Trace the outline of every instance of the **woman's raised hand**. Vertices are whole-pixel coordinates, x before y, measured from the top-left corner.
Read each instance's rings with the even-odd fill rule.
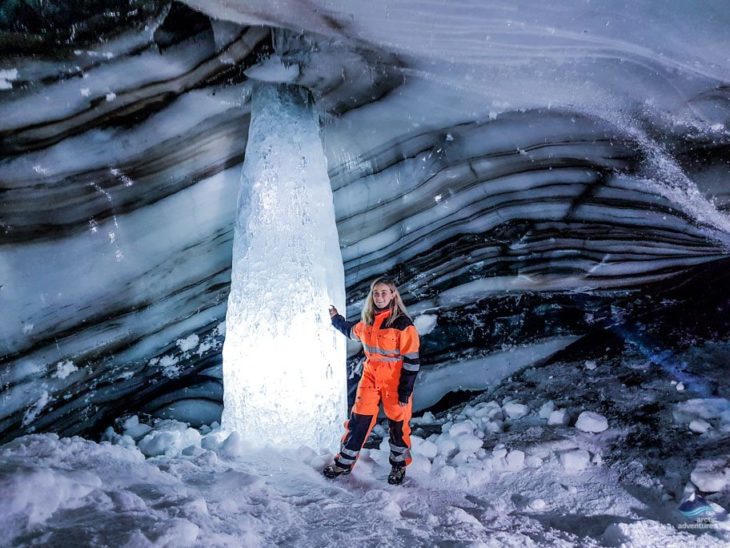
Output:
[[[332,318],[337,315],[338,315],[338,312],[336,308],[332,305],[330,305],[329,309],[330,317]]]

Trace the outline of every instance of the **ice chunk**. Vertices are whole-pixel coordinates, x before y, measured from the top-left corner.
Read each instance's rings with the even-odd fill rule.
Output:
[[[420,417],[415,417],[411,420],[411,424],[416,425],[431,425],[436,423],[436,420],[432,412],[426,412]]]
[[[598,433],[605,431],[608,427],[607,419],[603,416],[597,413],[589,411],[584,411],[579,416],[575,426],[578,429],[585,432]]]
[[[245,451],[245,445],[241,436],[240,433],[233,431],[220,446],[220,453],[230,458],[234,458],[242,456]]]
[[[569,415],[566,409],[558,409],[551,413],[548,419],[548,425],[567,425],[569,421]]]
[[[529,407],[523,404],[515,402],[508,402],[503,407],[504,413],[512,420],[519,419],[525,416],[529,413]]]
[[[689,422],[689,428],[690,430],[697,433],[702,434],[708,431],[711,427],[710,423],[702,419],[695,419]]]
[[[723,398],[697,398],[688,400],[679,403],[674,406],[673,413],[674,420],[679,423],[687,423],[696,418],[701,418],[707,420],[719,418],[726,412],[730,412],[730,400]]]
[[[442,436],[437,440],[436,444],[438,448],[438,454],[443,456],[448,457],[456,450],[457,446],[456,442],[448,436]]]
[[[581,449],[573,449],[571,450],[563,451],[558,453],[559,462],[564,469],[568,472],[573,472],[580,471],[586,468],[590,461],[590,454],[588,451]]]
[[[472,434],[463,434],[455,438],[455,441],[459,449],[460,453],[467,454],[474,454],[478,450],[482,448],[483,442],[480,438]]]
[[[197,430],[187,427],[186,424],[170,420],[164,420],[154,426],[154,429],[147,434],[139,441],[137,445],[140,451],[146,456],[150,457],[162,455],[171,456],[180,455],[186,449],[191,446],[200,446],[201,435]]]
[[[492,420],[502,420],[504,417],[502,407],[495,401],[491,401],[489,402],[482,402],[473,407],[473,414],[474,418],[486,418]]]
[[[507,470],[512,471],[519,471],[523,469],[525,465],[525,453],[520,450],[512,450],[505,456]]]
[[[447,483],[451,483],[456,479],[457,473],[456,469],[453,466],[446,465],[442,467],[437,471],[437,476],[442,480]]]
[[[711,459],[707,460],[702,460],[697,463],[690,476],[691,481],[696,485],[699,490],[710,493],[721,491],[727,486],[730,474],[730,468],[726,460],[722,459]]]
[[[551,400],[544,403],[540,408],[538,413],[541,418],[546,420],[550,418],[551,415],[555,408],[555,403]]]
[[[151,426],[144,424],[140,424],[139,419],[137,415],[133,415],[124,421],[122,425],[124,434],[129,436],[137,441],[152,430]]]
[[[415,454],[419,454],[429,459],[435,458],[438,453],[438,448],[436,444],[428,440],[424,440],[424,439],[414,435],[411,439],[412,441],[412,449]]]
[[[448,429],[448,433],[453,439],[464,434],[469,434],[473,433],[476,427],[475,423],[470,420],[467,420],[454,424]]]

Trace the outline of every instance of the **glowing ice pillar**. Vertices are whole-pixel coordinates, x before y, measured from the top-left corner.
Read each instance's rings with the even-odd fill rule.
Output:
[[[346,411],[345,339],[332,328],[328,312],[331,303],[344,312],[344,273],[335,220],[332,194],[319,132],[319,125],[307,92],[299,87],[280,84],[261,84],[253,93],[251,123],[242,174],[234,239],[232,278],[226,321],[226,336],[223,351],[224,404],[223,428],[238,431],[247,441],[295,448],[303,446],[336,448]]]

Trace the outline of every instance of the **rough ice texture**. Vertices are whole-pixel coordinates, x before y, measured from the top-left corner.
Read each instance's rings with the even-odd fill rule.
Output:
[[[563,409],[559,409],[551,412],[548,418],[548,425],[564,425],[568,424],[570,418],[567,410]]]
[[[307,91],[296,86],[261,84],[254,93],[248,143],[242,176],[233,253],[233,271],[226,321],[226,334],[223,352],[224,407],[223,427],[239,432],[247,442],[282,445],[336,448],[346,411],[345,339],[332,328],[327,308],[332,303],[344,312],[344,277],[326,161],[319,136],[319,126]]]
[[[690,478],[700,491],[711,493],[721,491],[727,486],[730,481],[730,464],[727,459],[712,459],[708,460],[702,460],[697,463],[691,473]]]
[[[590,462],[590,455],[588,451],[581,449],[573,449],[560,452],[558,456],[561,466],[568,472],[577,472],[586,468]]]
[[[604,326],[635,340],[637,319],[653,318],[649,331],[666,344],[681,340],[672,330],[693,329],[675,318],[693,317],[702,336],[727,324],[727,313],[714,305],[726,297],[729,192],[725,151],[729,144],[727,88],[730,75],[726,44],[730,13],[724,1],[675,2],[660,11],[654,1],[556,2],[460,2],[190,1],[145,11],[128,20],[114,12],[83,22],[89,32],[76,34],[74,25],[53,26],[19,40],[0,76],[0,147],[3,199],[0,205],[0,390],[0,437],[5,440],[29,431],[96,432],[129,411],[182,418],[200,424],[220,417],[222,398],[220,324],[225,317],[230,283],[236,202],[250,119],[251,78],[295,82],[312,90],[323,124],[323,136],[345,269],[349,319],[355,319],[370,280],[383,272],[397,276],[411,313],[438,318],[425,336],[420,405],[428,408],[450,391],[485,389],[484,369],[506,370],[509,350],[515,348],[522,366],[538,363],[550,354],[541,342],[583,335]],[[36,29],[33,10],[17,11],[17,25]],[[79,370],[60,378],[54,364],[71,360]],[[113,22],[114,34],[95,33],[99,20]],[[176,342],[199,336],[199,346],[184,351]],[[702,291],[681,292],[692,279]],[[655,357],[658,353],[638,339],[637,345]]]
[[[509,402],[503,406],[504,413],[511,419],[518,419],[523,417],[527,415],[530,411],[528,406],[517,402]]]
[[[605,431],[608,427],[608,422],[605,417],[597,413],[589,411],[583,411],[578,417],[575,426],[576,428],[585,432],[598,433]]]

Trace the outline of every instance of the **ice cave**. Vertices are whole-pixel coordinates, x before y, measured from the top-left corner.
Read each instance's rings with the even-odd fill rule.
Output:
[[[84,0],[14,0],[0,5],[0,546],[395,546],[727,546],[730,540],[730,21],[727,0],[399,0]],[[331,304],[352,324],[367,318],[370,286],[380,275],[394,280],[420,341],[418,372],[413,390],[409,465],[402,485],[388,483],[393,425],[380,414],[351,472],[331,479],[321,472],[336,457],[361,378],[373,363],[369,341],[346,339],[330,323]]]

